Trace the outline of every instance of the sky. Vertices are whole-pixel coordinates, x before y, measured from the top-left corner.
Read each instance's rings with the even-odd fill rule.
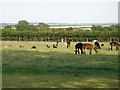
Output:
[[[36,22],[53,23],[118,23],[118,1],[120,0],[38,0],[1,0],[0,3],[0,23],[16,23],[21,20],[26,20],[29,22]]]

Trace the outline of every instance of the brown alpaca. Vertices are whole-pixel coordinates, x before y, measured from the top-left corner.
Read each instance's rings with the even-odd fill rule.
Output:
[[[110,46],[109,50],[113,50],[113,46],[116,46],[116,52],[119,48],[120,44],[117,42],[113,41],[109,43],[110,45]]]
[[[84,43],[83,46],[84,52],[85,54],[85,49],[89,49],[90,51],[89,55],[90,54],[92,54],[92,50],[93,48],[96,53],[98,52],[94,46],[92,45],[94,44],[88,43]]]

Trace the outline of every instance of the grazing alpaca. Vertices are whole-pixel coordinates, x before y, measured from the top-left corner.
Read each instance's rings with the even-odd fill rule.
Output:
[[[113,50],[113,46],[116,46],[116,52],[119,48],[120,44],[117,42],[113,41],[109,43],[110,45],[110,49],[108,50]]]
[[[57,42],[56,46],[58,46],[58,41],[59,43],[58,39],[57,41],[56,44]]]
[[[53,44],[53,48],[57,48],[57,45]]]
[[[48,48],[50,48],[50,46],[48,45],[45,46]]]
[[[67,40],[67,48],[71,46],[70,45],[71,41],[69,40]]]
[[[78,50],[81,50],[81,54],[83,54],[83,49],[82,51],[83,44],[81,43],[77,43],[75,46],[75,54],[78,54],[76,53],[80,54],[80,51]]]
[[[36,46],[32,46],[32,49],[36,49],[37,47]]]
[[[96,41],[94,44],[95,48],[97,49],[101,49],[100,44]]]
[[[85,49],[89,49],[90,50],[90,54],[92,54],[92,50],[93,48],[96,53],[97,53],[99,52],[95,49],[101,49],[101,47],[98,41],[97,40],[93,40],[93,42],[89,43],[85,43],[84,42],[83,47],[85,53]]]
[[[21,48],[25,46],[20,45],[19,47],[21,47]]]
[[[83,46],[84,52],[85,54],[85,49],[89,49],[90,50],[90,54],[92,54],[92,50],[93,48],[96,53],[98,53],[98,52],[94,46],[92,45],[94,44],[88,43],[84,43]]]
[[[75,54],[78,54],[76,53],[80,54],[80,51],[78,50],[81,50],[81,54],[86,54],[85,49],[89,49],[90,50],[90,54],[92,54],[92,50],[93,48],[96,53],[97,53],[99,52],[95,49],[100,48],[100,46],[97,42],[95,45],[97,46],[95,46],[91,43],[77,43],[75,46]],[[83,52],[83,50],[84,50],[84,51]]]

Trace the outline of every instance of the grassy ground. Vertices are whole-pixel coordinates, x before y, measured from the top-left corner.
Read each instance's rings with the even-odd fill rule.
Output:
[[[114,48],[113,52],[108,50],[109,46],[107,42],[104,42],[105,46],[100,50],[98,54],[95,54],[94,50],[92,53],[94,54],[90,55],[89,54],[88,50],[86,55],[75,55],[74,53],[74,49],[75,41],[73,44],[73,41],[70,48],[66,48],[66,44],[64,43],[59,43],[58,49],[54,48],[48,48],[44,45],[48,44],[52,46],[52,44],[55,44],[55,42],[18,42],[4,41],[3,44],[3,51],[2,49],[3,56],[2,60],[3,66],[3,88],[9,87],[10,88],[61,88],[117,88],[118,86],[118,76],[117,78],[118,72],[118,53]],[[31,49],[31,48],[34,44],[37,48],[38,49]],[[25,46],[23,47],[19,47],[20,45]]]

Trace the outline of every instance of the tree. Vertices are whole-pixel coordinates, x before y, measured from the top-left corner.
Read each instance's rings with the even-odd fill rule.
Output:
[[[12,26],[8,25],[3,28],[7,29],[12,29]]]
[[[38,26],[32,25],[30,25],[29,28],[30,31],[38,31]]]
[[[49,25],[48,25],[44,23],[39,23],[38,26],[39,30],[43,31],[47,31],[50,30]]]
[[[29,28],[29,23],[25,20],[20,20],[16,26],[16,29],[19,30],[28,30]]]
[[[65,29],[68,31],[74,30],[72,29],[74,28],[70,27]]]

